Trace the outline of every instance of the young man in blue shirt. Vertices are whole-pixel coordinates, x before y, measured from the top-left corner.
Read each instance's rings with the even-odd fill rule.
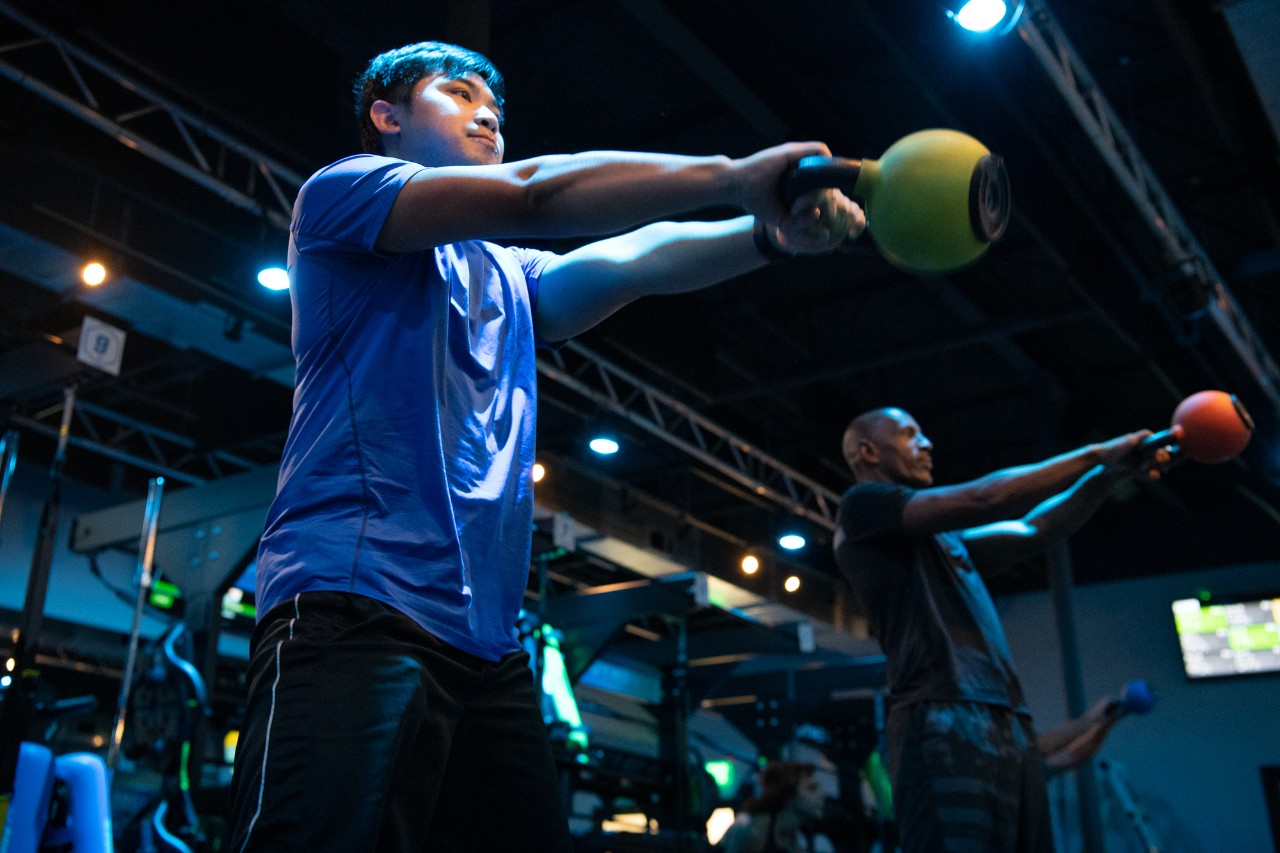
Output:
[[[293,415],[278,484],[258,553],[258,623],[249,670],[249,694],[232,787],[230,850],[352,850],[565,851],[572,849],[550,749],[516,622],[528,578],[536,406],[536,347],[578,335],[637,297],[703,288],[762,267],[773,253],[820,254],[857,237],[866,225],[861,209],[835,190],[812,191],[787,208],[779,194],[780,179],[805,155],[831,153],[820,143],[783,144],[740,159],[597,151],[503,163],[503,79],[485,57],[452,45],[426,41],[384,53],[371,62],[356,87],[363,153],[326,166],[306,181],[295,204],[289,252],[297,373]],[[512,239],[612,235],[563,254],[506,247]],[[745,212],[725,221],[648,222],[698,209],[727,205]]]

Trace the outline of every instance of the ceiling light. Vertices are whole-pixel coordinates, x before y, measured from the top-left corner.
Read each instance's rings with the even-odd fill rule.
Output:
[[[617,453],[621,445],[618,441],[618,432],[607,420],[599,419],[588,425],[588,441],[586,445],[600,455],[607,456]]]
[[[804,536],[796,532],[786,532],[779,536],[778,541],[778,545],[786,550],[794,551],[804,548],[806,544],[806,540]]]
[[[787,592],[792,593],[796,592],[800,586],[800,581],[798,577],[793,575],[787,577],[784,583],[784,588]]]
[[[755,573],[759,568],[759,559],[753,555],[749,554],[744,556],[741,562],[741,568],[744,573],[750,575]]]
[[[592,451],[602,455],[610,455],[619,451],[619,443],[613,438],[606,436],[596,436],[590,440],[588,445]]]
[[[963,28],[975,33],[993,33],[1000,36],[1012,30],[1021,16],[1025,6],[1025,0],[1013,0],[1007,4],[1004,0],[955,0],[946,7],[946,14]]]
[[[268,267],[259,271],[257,278],[259,284],[269,290],[276,291],[287,290],[289,286],[288,272],[284,269],[279,267]]]
[[[82,281],[87,285],[93,287],[102,284],[106,278],[106,269],[103,264],[95,261],[88,263],[82,268],[81,275]]]
[[[535,463],[532,467],[531,475],[534,483],[540,482],[545,476],[546,471],[544,466],[540,463]]]

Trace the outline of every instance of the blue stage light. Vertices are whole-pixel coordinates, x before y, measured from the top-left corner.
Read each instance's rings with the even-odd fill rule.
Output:
[[[270,290],[276,291],[287,290],[289,286],[289,281],[287,271],[279,267],[270,267],[262,269],[258,274],[257,278],[260,285]]]
[[[1010,4],[1000,0],[958,0],[947,7],[947,14],[963,28],[976,33],[994,33],[1000,35],[1010,31],[1020,18],[1025,6],[1024,0]]]
[[[779,546],[787,550],[798,550],[804,548],[806,544],[806,540],[804,536],[798,533],[792,532],[781,534],[778,539]]]

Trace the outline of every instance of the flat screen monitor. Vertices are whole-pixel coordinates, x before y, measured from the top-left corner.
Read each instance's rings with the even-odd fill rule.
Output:
[[[222,595],[220,603],[221,627],[248,635],[252,633],[256,619],[256,598],[255,593],[256,571],[256,560],[251,560]],[[175,617],[183,617],[188,608],[183,589],[163,576],[157,576],[152,582],[148,602],[154,607]]]
[[[251,634],[255,625],[256,607],[255,586],[256,582],[256,559],[253,559],[222,596],[221,611],[224,627]]]
[[[1280,594],[1209,600],[1191,598],[1173,601],[1172,608],[1186,675],[1195,680],[1251,674],[1280,672]]]

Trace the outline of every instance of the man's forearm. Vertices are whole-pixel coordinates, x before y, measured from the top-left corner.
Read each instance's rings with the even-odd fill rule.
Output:
[[[563,340],[587,330],[629,302],[646,295],[680,293],[703,288],[757,269],[766,263],[752,241],[752,216],[712,222],[657,223],[622,236],[592,243],[567,254],[544,270],[540,285],[536,319],[540,334],[547,340]]]
[[[1087,445],[1037,463],[999,470],[974,481],[973,485],[987,492],[989,502],[1007,516],[1019,515],[1030,511],[1045,500],[1060,493],[1101,461],[1104,450],[1098,445]]]
[[[1034,536],[1041,544],[1066,537],[1077,531],[1104,503],[1114,485],[1122,475],[1117,471],[1098,465],[1089,471],[1066,490],[1042,502],[1023,518],[1023,522],[1034,531]]]
[[[614,232],[675,213],[711,206],[744,207],[736,182],[734,161],[724,156],[701,157],[611,151],[541,157],[513,165],[525,188],[531,219],[557,230],[549,236],[564,236],[582,232],[599,234]]]
[[[1108,714],[1107,709],[1113,700],[1108,696],[1096,701],[1089,710],[1054,729],[1041,734],[1037,740],[1037,748],[1044,760],[1046,770],[1051,774],[1076,768],[1092,758],[1100,748],[1109,730],[1118,717]]]
[[[427,168],[420,171],[401,189],[378,238],[378,250],[391,253],[419,251],[444,244],[473,239],[505,239],[523,237],[576,237],[614,233],[656,219],[709,206],[742,206],[743,162],[720,156],[707,157],[623,152],[591,152],[572,155],[551,155],[500,165]]]

